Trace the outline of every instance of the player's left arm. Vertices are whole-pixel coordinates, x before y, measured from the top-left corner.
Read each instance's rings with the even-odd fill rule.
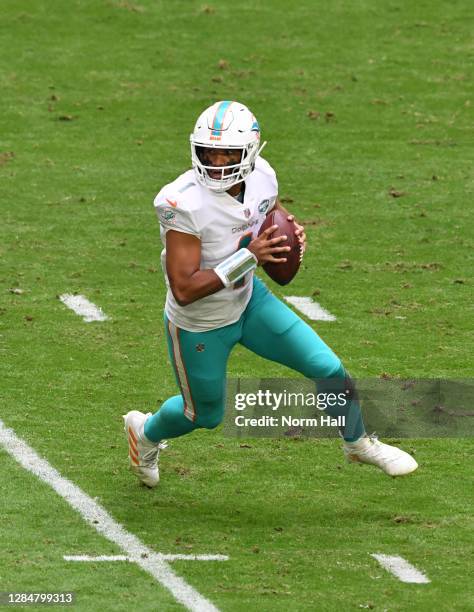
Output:
[[[272,210],[278,209],[282,211],[287,214],[288,221],[294,221],[296,228],[295,235],[297,236],[299,241],[302,246],[302,252],[304,253],[306,246],[306,242],[307,238],[304,230],[304,226],[298,224],[294,217],[281,203],[278,197],[277,198],[275,204]]]

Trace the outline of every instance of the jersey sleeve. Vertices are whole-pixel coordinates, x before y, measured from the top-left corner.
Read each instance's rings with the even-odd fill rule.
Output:
[[[275,171],[272,167],[266,160],[259,156],[256,161],[255,170],[255,177],[258,182],[259,189],[262,190],[266,197],[259,203],[259,212],[266,215],[274,208],[278,197],[278,183]]]
[[[275,196],[278,195],[278,183],[275,171],[271,165],[263,158],[259,156],[256,161],[256,169],[264,178],[267,184],[267,188],[275,194]]]
[[[192,211],[187,208],[186,202],[178,197],[174,197],[170,195],[165,196],[160,193],[155,199],[154,204],[157,215],[161,228],[165,233],[170,230],[186,233],[201,238],[201,234],[197,225]]]

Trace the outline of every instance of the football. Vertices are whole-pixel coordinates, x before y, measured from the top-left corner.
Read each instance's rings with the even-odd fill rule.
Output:
[[[298,271],[301,261],[301,246],[295,233],[296,229],[294,222],[287,219],[288,214],[278,209],[269,213],[259,229],[258,235],[273,225],[278,225],[278,229],[276,229],[270,237],[273,238],[284,235],[288,236],[287,239],[276,246],[291,246],[291,251],[287,252],[277,253],[274,257],[287,259],[286,263],[276,263],[268,262],[263,264],[263,268],[270,278],[281,285],[285,285],[291,282]]]

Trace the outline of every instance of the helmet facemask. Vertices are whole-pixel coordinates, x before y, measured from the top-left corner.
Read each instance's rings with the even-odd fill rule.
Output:
[[[191,148],[192,162],[196,175],[198,181],[204,186],[215,192],[224,192],[228,190],[233,186],[245,180],[248,175],[252,172],[255,166],[255,160],[263,146],[259,148],[259,142],[255,141],[248,144],[242,147],[222,146],[209,146],[209,144],[197,144],[191,141]],[[225,149],[234,149],[241,152],[241,160],[236,163],[220,166],[215,166],[207,165],[202,159],[202,149],[210,149],[208,148]],[[220,172],[220,178],[213,177],[208,173]]]

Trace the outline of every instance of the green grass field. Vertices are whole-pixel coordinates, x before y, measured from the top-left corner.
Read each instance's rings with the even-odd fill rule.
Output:
[[[1,222],[0,227],[0,418],[67,478],[100,502],[117,521],[156,552],[230,555],[226,562],[174,561],[171,567],[222,612],[232,611],[459,610],[473,610],[472,439],[400,440],[400,446],[414,453],[421,468],[407,479],[392,480],[377,471],[345,465],[337,440],[237,440],[204,430],[172,442],[161,458],[162,481],[156,491],[143,490],[128,471],[121,415],[132,408],[151,412],[176,389],[165,348],[162,312],[165,290],[159,263],[161,246],[152,201],[160,187],[190,166],[188,138],[198,113],[217,99],[236,99],[248,105],[259,119],[267,145],[265,156],[278,172],[282,201],[305,224],[310,245],[301,271],[289,288],[271,287],[279,295],[312,296],[338,318],[334,323],[311,323],[356,377],[467,378],[472,371],[472,329],[473,65],[472,8],[469,2],[348,1],[287,3],[282,0],[202,3],[191,0],[3,0],[0,8],[2,113],[0,137]],[[75,591],[75,610],[183,610],[170,593],[133,563],[75,563],[63,561],[63,554],[113,555],[122,552],[90,528],[57,494],[1,451],[0,591]],[[230,376],[292,376],[290,371],[236,348],[230,363]],[[405,584],[381,568],[369,554],[401,555],[431,578],[430,584]],[[60,293],[82,293],[111,316],[108,322],[86,324],[58,300]]]

